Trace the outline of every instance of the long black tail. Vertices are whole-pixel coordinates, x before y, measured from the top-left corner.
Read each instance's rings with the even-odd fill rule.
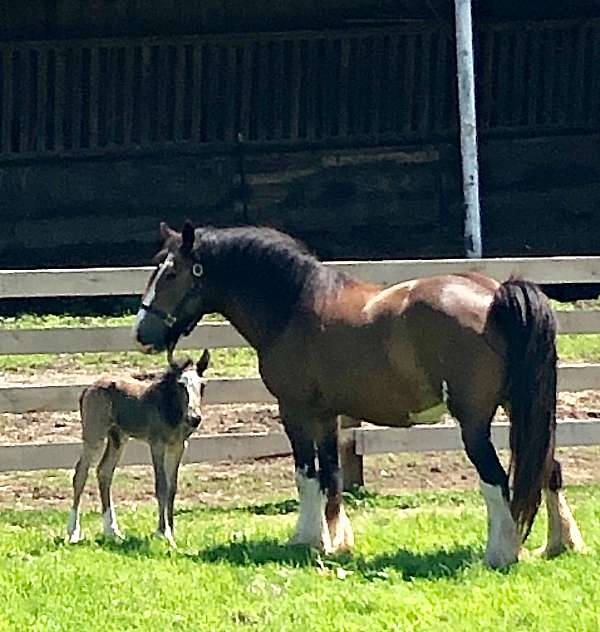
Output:
[[[556,423],[556,387],[557,383],[556,322],[547,298],[535,284],[519,279],[511,278],[500,286],[495,294],[490,316],[501,330],[507,342],[508,411],[511,419],[510,435],[512,487],[511,511],[524,541],[529,533],[541,501],[541,492],[547,470],[553,459]]]

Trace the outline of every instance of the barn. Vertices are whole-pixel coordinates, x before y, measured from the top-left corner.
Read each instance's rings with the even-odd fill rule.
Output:
[[[173,0],[27,0],[4,4],[0,32],[0,268],[130,265],[145,264],[157,245],[159,219],[178,225],[188,216],[198,223],[225,225],[250,222],[277,226],[307,241],[323,258],[426,258],[464,255],[463,220],[456,96],[456,63],[453,9],[451,0],[288,0],[177,2]],[[474,4],[474,29],[484,255],[596,254],[600,222],[600,6],[593,0],[556,3],[494,0]]]

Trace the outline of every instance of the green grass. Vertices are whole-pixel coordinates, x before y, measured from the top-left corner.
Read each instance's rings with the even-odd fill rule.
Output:
[[[481,561],[485,520],[482,500],[474,493],[434,493],[398,497],[363,494],[349,504],[357,538],[355,553],[326,558],[306,548],[283,546],[295,520],[295,502],[280,498],[256,507],[187,509],[176,515],[179,550],[172,551],[148,535],[154,528],[153,506],[120,512],[121,525],[128,535],[124,543],[114,544],[100,539],[98,514],[83,514],[88,541],[72,547],[61,541],[67,513],[60,511],[0,511],[0,630],[20,631],[99,630],[103,632],[131,630],[385,630],[507,630],[572,631],[597,630],[600,619],[600,543],[597,526],[600,515],[600,487],[571,488],[569,495],[591,550],[586,556],[566,555],[550,562],[531,557],[505,572],[490,571]],[[529,546],[541,544],[543,525],[539,519]]]

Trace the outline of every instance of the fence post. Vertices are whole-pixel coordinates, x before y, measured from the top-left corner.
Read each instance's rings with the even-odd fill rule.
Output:
[[[340,442],[340,450],[343,485],[343,491],[351,491],[355,486],[364,486],[363,459],[362,455],[356,455],[354,433],[349,433],[350,437],[343,437]],[[340,429],[347,429],[360,427],[361,421],[340,414]]]
[[[461,156],[463,179],[463,192],[465,208],[465,242],[467,258],[482,258],[480,204],[479,206],[479,181],[477,151],[477,134],[475,104],[475,81],[472,31],[471,0],[455,0],[455,14],[457,61],[458,94],[460,121],[460,132]]]

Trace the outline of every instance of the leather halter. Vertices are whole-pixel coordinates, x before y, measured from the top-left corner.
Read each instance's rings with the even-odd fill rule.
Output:
[[[163,321],[166,327],[171,329],[177,324],[178,318],[177,312],[180,311],[185,304],[195,293],[197,288],[195,282],[190,289],[186,292],[171,312],[166,312],[158,308],[151,304],[147,304],[143,300],[140,307],[147,312],[153,314]],[[202,265],[198,263],[194,263],[192,267],[192,275],[198,280],[203,274],[203,269]],[[196,325],[199,320],[195,320],[182,332],[185,336],[189,335]]]

